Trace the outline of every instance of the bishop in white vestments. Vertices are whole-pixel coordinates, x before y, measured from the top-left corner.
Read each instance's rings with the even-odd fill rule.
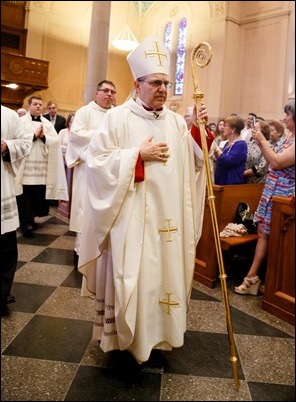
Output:
[[[139,363],[148,360],[152,349],[169,350],[183,346],[194,270],[196,247],[201,234],[205,197],[205,171],[202,150],[194,138],[199,136],[199,130],[194,126],[192,134],[187,128],[186,122],[182,116],[166,108],[164,104],[167,96],[169,64],[169,54],[163,42],[153,35],[144,40],[127,58],[135,80],[134,89],[135,96],[120,106],[108,111],[99,129],[95,132],[88,149],[86,169],[86,186],[87,190],[84,210],[79,265],[79,271],[83,274],[82,295],[94,297],[95,315],[93,338],[100,340],[100,348],[105,352],[116,349],[129,351]],[[205,107],[201,107],[199,117],[206,117]]]

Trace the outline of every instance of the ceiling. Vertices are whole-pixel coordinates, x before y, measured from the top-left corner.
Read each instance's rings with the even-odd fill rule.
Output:
[[[145,14],[154,2],[155,1],[132,1],[134,7],[138,15],[139,19],[140,23],[141,22]]]

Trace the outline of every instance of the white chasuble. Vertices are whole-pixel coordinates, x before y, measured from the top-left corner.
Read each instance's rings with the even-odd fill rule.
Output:
[[[86,178],[87,193],[83,219],[79,269],[83,276],[82,295],[95,297],[95,320],[93,337],[101,340],[100,347],[106,352],[114,349],[129,350],[138,361],[147,361],[153,348],[167,350],[183,346],[186,327],[186,314],[188,310],[194,270],[196,246],[201,234],[205,192],[205,175],[201,152],[196,143],[193,147],[193,140],[183,118],[164,107],[157,118],[131,99],[125,103],[107,112],[102,124],[91,140],[87,155]],[[151,135],[154,142],[164,142],[168,144],[170,155],[166,163],[144,161],[145,181],[134,183],[135,167],[141,144]],[[201,157],[198,161],[197,154]]]

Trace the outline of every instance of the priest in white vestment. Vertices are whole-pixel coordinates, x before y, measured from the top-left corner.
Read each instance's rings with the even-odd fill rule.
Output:
[[[76,265],[79,254],[81,228],[84,205],[84,199],[86,191],[85,176],[84,170],[85,170],[86,151],[90,141],[95,131],[99,126],[105,114],[112,106],[115,102],[115,98],[116,90],[115,85],[110,81],[104,80],[97,84],[95,95],[95,100],[90,102],[76,111],[74,119],[71,128],[65,159],[68,167],[73,169],[72,194],[69,230],[76,232],[76,241],[74,251],[74,263]]]
[[[22,124],[20,118],[16,112],[6,107],[1,105],[1,271],[1,281],[1,316],[8,314],[7,304],[16,301],[10,293],[17,264],[17,255],[18,257],[16,229],[19,227],[19,217],[16,199],[15,178],[21,162],[30,152],[32,144],[32,136],[26,133]]]
[[[201,232],[205,199],[205,169],[202,150],[194,138],[200,141],[199,130],[195,125],[190,133],[183,117],[164,106],[167,97],[169,66],[169,54],[163,42],[153,34],[145,39],[127,58],[135,80],[134,87],[135,96],[107,113],[99,129],[95,133],[88,147],[86,171],[86,195],[83,219],[79,265],[79,270],[83,275],[82,296],[94,297],[95,318],[93,338],[99,340],[101,349],[106,352],[116,349],[129,351],[139,363],[148,360],[152,349],[169,350],[183,346],[186,327],[186,315],[188,311],[193,278],[196,248]],[[198,112],[200,118],[207,118],[205,106],[201,106]],[[210,144],[214,137],[208,139]]]
[[[31,135],[32,145],[31,152],[24,160],[16,178],[16,183],[18,188],[22,188],[22,194],[17,198],[19,211],[20,223],[20,227],[25,237],[32,237],[31,233],[35,226],[35,219],[41,217],[47,216],[49,212],[49,205],[48,200],[68,200],[68,189],[63,160],[62,151],[60,147],[58,135],[53,126],[48,120],[41,115],[43,102],[39,95],[33,95],[28,100],[28,111],[25,116],[20,117],[26,132]]]

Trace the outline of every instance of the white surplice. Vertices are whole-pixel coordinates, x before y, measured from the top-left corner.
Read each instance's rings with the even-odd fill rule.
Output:
[[[19,171],[16,180],[17,187],[24,185],[46,185],[46,199],[55,200],[61,200],[68,201],[69,198],[67,181],[65,172],[62,152],[59,141],[58,135],[50,121],[42,116],[40,116],[41,121],[33,121],[29,111],[28,113],[20,118],[24,125],[25,131],[31,135],[32,140],[33,140],[34,132],[38,126],[43,125],[44,134],[46,139],[44,144],[40,138],[33,142],[30,154],[25,158]]]
[[[114,349],[129,350],[138,361],[148,361],[152,348],[167,350],[183,346],[186,327],[186,314],[188,310],[194,270],[196,246],[201,234],[205,196],[205,171],[202,152],[192,138],[183,118],[165,107],[157,116],[147,111],[131,99],[124,104],[109,111],[100,128],[93,137],[88,148],[86,172],[87,196],[85,202],[79,263],[79,271],[84,274],[81,295],[95,298],[95,319],[93,337],[100,340],[100,347],[106,352]],[[170,148],[168,162],[144,162],[145,180],[138,183],[134,183],[135,167],[141,144],[152,135],[155,142],[166,142]]]
[[[20,118],[16,112],[6,107],[1,105],[1,140],[4,140],[8,148],[10,157],[10,161],[4,161],[2,153],[1,154],[1,234],[14,231],[19,227],[19,217],[16,199],[15,178],[23,158],[30,153],[32,142],[32,134],[26,133],[22,124]]]
[[[69,168],[74,167],[73,176],[72,189],[71,212],[70,216],[69,229],[78,233],[81,233],[81,225],[83,212],[84,198],[86,192],[85,177],[84,172],[87,148],[95,131],[99,126],[107,110],[99,106],[95,101],[91,101],[86,105],[77,110],[71,127],[71,131],[65,156],[66,163]]]

